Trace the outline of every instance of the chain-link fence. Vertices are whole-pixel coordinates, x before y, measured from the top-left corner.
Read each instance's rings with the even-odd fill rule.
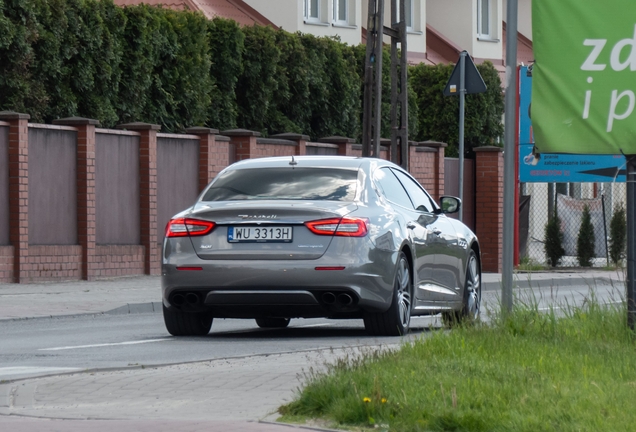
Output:
[[[564,235],[563,244],[566,254],[560,261],[560,267],[575,267],[579,266],[576,254],[576,242],[580,226],[583,207],[587,205],[591,215],[595,241],[595,258],[591,261],[594,267],[603,267],[610,264],[607,253],[607,244],[610,233],[610,221],[618,205],[625,206],[626,196],[626,183],[522,183],[520,196],[519,255],[522,263],[541,265],[548,265],[545,249],[545,228],[549,218],[556,210],[560,220],[561,230]]]

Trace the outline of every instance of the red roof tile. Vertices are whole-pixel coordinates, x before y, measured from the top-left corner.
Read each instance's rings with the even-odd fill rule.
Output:
[[[200,11],[209,19],[220,17],[234,20],[243,26],[247,26],[255,24],[266,25],[270,25],[277,28],[273,23],[241,0],[114,0],[115,4],[121,6],[135,5],[144,3],[150,5],[157,6],[161,5],[167,8],[179,10],[189,10]]]

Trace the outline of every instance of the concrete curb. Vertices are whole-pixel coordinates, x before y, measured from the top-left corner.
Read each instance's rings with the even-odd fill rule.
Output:
[[[611,286],[622,287],[625,281],[605,277],[596,278],[590,277],[555,278],[532,279],[530,276],[526,280],[518,277],[513,277],[514,289],[540,288],[581,286],[593,288],[595,286]],[[501,290],[501,280],[493,281],[483,282],[482,286],[484,291],[492,291]]]
[[[111,315],[132,314],[162,312],[162,302],[150,302],[148,303],[143,303],[127,304],[123,306],[113,309],[104,312],[104,314]]]

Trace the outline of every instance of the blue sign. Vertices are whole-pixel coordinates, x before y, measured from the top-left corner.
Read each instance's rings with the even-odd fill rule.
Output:
[[[532,77],[526,65],[519,69],[520,76],[519,85],[519,159],[519,181],[524,182],[544,182],[549,183],[556,182],[560,183],[571,182],[575,183],[594,182],[626,182],[626,172],[625,157],[621,155],[583,155],[561,154],[541,154],[537,156],[533,155],[534,141],[530,113],[532,82]]]

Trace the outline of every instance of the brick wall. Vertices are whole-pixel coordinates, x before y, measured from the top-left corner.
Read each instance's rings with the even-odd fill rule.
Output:
[[[76,280],[81,279],[82,273],[82,247],[78,245],[29,245],[28,258],[21,263],[21,276],[20,283],[51,281]]]
[[[501,260],[503,236],[503,177],[504,161],[502,148],[497,147],[475,148],[476,158],[476,200],[475,204],[476,212],[476,233],[479,238],[482,258],[482,268],[484,272],[502,272],[502,266]]]
[[[0,283],[10,283],[14,281],[14,250],[13,246],[0,246]]]
[[[97,121],[76,117],[56,120],[57,128],[63,127],[77,132],[76,186],[77,192],[77,245],[29,245],[29,115],[0,111],[0,119],[9,130],[8,156],[9,168],[9,245],[0,245],[0,282],[36,282],[48,280],[91,279],[142,274],[160,274],[161,241],[164,227],[159,225],[157,202],[158,189],[157,142],[158,125],[131,123],[117,127],[128,131],[97,129],[100,138],[104,134],[114,137],[125,133],[140,141],[133,148],[134,163],[126,170],[127,175],[134,170],[134,177],[141,180],[130,187],[138,188],[139,199],[131,202],[139,219],[140,235],[129,244],[98,244],[96,237],[98,215],[96,177],[96,139]],[[197,161],[188,160],[188,165],[198,171],[194,193],[200,192],[217,174],[234,160],[271,156],[305,155],[309,137],[301,134],[282,134],[262,139],[259,133],[240,129],[227,131],[218,136],[218,130],[206,128],[189,128],[187,137],[190,141],[198,139],[198,152],[190,152],[188,158],[197,157]],[[485,271],[500,271],[501,233],[503,202],[503,157],[500,148],[477,149],[477,231],[480,238]],[[444,193],[444,144],[425,142],[411,146],[409,153],[410,171],[427,189],[436,200]],[[362,147],[352,139],[344,137],[328,137],[319,140],[319,145],[327,146],[326,151],[351,156],[361,156]],[[109,171],[122,168],[121,164],[108,162],[102,168]],[[116,193],[111,198],[106,190],[101,192],[98,199],[118,200]],[[388,147],[381,148],[381,157],[388,158]],[[184,137],[174,134],[170,137],[177,141]],[[108,151],[111,146],[101,146],[99,151]]]
[[[95,257],[94,278],[100,278],[139,275],[145,273],[145,251],[143,246],[139,245],[98,245],[95,249]]]

